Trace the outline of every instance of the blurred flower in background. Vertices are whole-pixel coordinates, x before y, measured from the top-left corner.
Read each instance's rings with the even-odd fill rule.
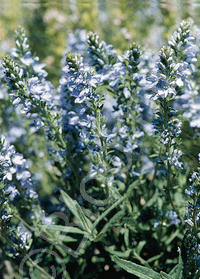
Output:
[[[129,0],[112,1],[106,0],[90,0],[84,1],[76,0],[62,1],[58,0],[54,1],[39,0],[35,1],[9,0],[2,0],[0,3],[0,55],[2,56],[7,53],[14,43],[14,31],[18,25],[22,25],[28,31],[31,49],[46,63],[50,81],[56,86],[61,65],[61,57],[66,45],[66,39],[70,33],[74,33],[77,30],[95,31],[100,35],[102,39],[111,44],[121,52],[126,49],[129,44],[135,41],[156,50],[163,44],[164,40],[168,39],[171,32],[171,27],[188,17],[192,17],[197,24],[199,23],[198,12],[200,7],[197,2],[194,6],[193,2],[172,0],[168,1],[163,1],[151,0],[147,1]]]

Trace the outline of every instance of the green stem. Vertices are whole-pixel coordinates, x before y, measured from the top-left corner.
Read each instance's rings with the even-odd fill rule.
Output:
[[[166,185],[167,195],[168,197],[171,205],[174,211],[176,211],[175,207],[173,203],[173,200],[172,199],[170,190],[171,186],[171,178],[170,180],[171,172],[171,166],[169,161],[167,161],[167,187]]]
[[[96,227],[101,220],[107,215],[116,207],[127,197],[122,197],[117,201],[110,207],[99,216],[96,220],[92,226],[91,231],[93,232]]]
[[[44,278],[53,279],[53,277],[48,274],[50,273],[48,273],[41,267],[36,263],[28,256],[28,258],[29,262],[33,265],[31,266],[34,266],[42,273],[47,277]],[[41,274],[39,275],[41,276]],[[39,277],[41,278],[43,277]]]
[[[23,223],[25,227],[27,227],[30,231],[35,232],[35,229],[32,227],[23,219],[17,214],[13,216],[15,217]]]

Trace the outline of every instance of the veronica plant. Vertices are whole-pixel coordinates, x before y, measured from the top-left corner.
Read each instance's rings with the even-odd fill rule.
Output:
[[[30,156],[25,147],[22,155],[19,151],[17,141],[13,147],[2,137],[0,148],[1,214],[1,231],[2,253],[5,259],[20,261],[20,276],[28,276],[28,267],[31,266],[35,278],[41,278],[42,273],[49,279],[48,266],[54,265],[54,278],[82,278],[86,275],[89,279],[115,274],[121,278],[129,278],[129,274],[119,269],[119,267],[141,278],[174,278],[199,278],[199,242],[198,238],[199,202],[199,172],[193,173],[190,188],[186,187],[190,170],[182,155],[181,143],[184,117],[188,116],[185,111],[189,98],[198,95],[198,88],[195,84],[195,78],[198,73],[196,63],[198,52],[197,42],[190,30],[191,26],[188,22],[183,22],[166,46],[162,47],[158,56],[147,53],[136,43],[132,43],[124,54],[119,55],[113,47],[100,40],[96,33],[89,33],[87,39],[84,31],[70,36],[63,61],[62,75],[57,90],[47,79],[47,74],[39,60],[32,56],[24,30],[20,28],[16,34],[16,47],[11,53],[11,57],[4,57],[1,82],[7,85],[8,98],[16,119],[26,119],[22,124],[26,132],[26,144],[29,150],[31,143],[36,144],[35,153]],[[38,153],[45,154],[44,163],[49,165],[52,194],[40,195],[43,187],[48,189],[48,184],[37,180],[37,170],[35,166],[38,157]],[[186,222],[184,220],[185,192],[191,200],[187,205]],[[39,258],[48,252],[43,262],[44,268],[40,265]],[[42,137],[44,145],[39,148],[37,143]],[[184,235],[184,224],[188,227]],[[45,168],[40,168],[43,176]],[[63,265],[68,266],[68,273]],[[27,162],[32,166],[29,170]]]
[[[190,185],[185,191],[185,193],[188,197],[188,202],[186,206],[186,217],[185,221],[187,225],[187,229],[184,236],[182,244],[182,255],[184,267],[183,270],[183,276],[186,278],[198,278],[200,273],[199,266],[200,253],[199,248],[199,238],[198,234],[199,222],[199,167],[197,172],[193,172],[191,178],[189,179]]]

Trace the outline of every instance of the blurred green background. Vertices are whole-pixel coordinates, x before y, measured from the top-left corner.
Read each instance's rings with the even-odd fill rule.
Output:
[[[14,32],[17,26],[21,25],[26,29],[32,50],[40,59],[46,63],[50,79],[56,86],[58,83],[61,65],[61,57],[66,45],[66,39],[69,33],[73,32],[77,28],[89,31],[96,31],[103,40],[114,45],[119,51],[119,53],[128,48],[129,42],[136,41],[146,48],[149,48],[157,50],[172,33],[172,27],[177,24],[183,19],[190,17],[199,25],[200,2],[189,0],[185,1],[177,0],[160,1],[154,0],[87,0],[88,1],[80,0],[34,0],[30,1],[16,0],[0,0],[0,52],[1,58],[14,44]]]

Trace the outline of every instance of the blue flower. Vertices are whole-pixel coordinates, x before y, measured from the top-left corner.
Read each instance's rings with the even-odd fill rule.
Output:
[[[32,233],[26,228],[22,222],[20,222],[17,227],[17,234],[19,241],[19,246],[24,249],[24,247],[27,251],[31,246],[32,242]]]
[[[176,212],[172,210],[169,212],[170,221],[171,219],[171,224],[172,224],[176,225],[180,223],[180,219],[177,218],[178,216]]]

